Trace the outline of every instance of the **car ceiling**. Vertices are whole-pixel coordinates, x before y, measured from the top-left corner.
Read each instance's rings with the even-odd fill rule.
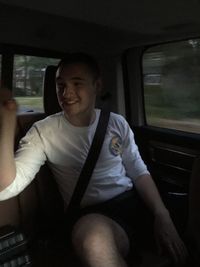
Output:
[[[126,45],[129,45],[131,37],[135,36],[135,44],[131,38],[131,41],[136,45],[143,42],[150,43],[157,41],[167,40],[171,38],[176,39],[184,37],[194,37],[199,35],[200,29],[200,17],[199,13],[200,9],[200,0],[172,0],[164,1],[156,0],[152,1],[146,0],[125,0],[121,1],[111,0],[101,0],[97,1],[93,0],[70,0],[72,1],[62,0],[53,1],[45,0],[36,0],[32,1],[22,0],[0,0],[0,2],[9,6],[15,6],[33,10],[53,15],[55,16],[93,24],[105,27],[116,33],[123,33],[122,37],[128,40]]]

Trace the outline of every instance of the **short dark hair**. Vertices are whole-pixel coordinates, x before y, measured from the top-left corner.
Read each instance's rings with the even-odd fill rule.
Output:
[[[65,67],[68,65],[76,63],[82,63],[86,65],[87,65],[93,76],[95,80],[99,78],[100,78],[101,75],[100,68],[96,59],[92,56],[88,54],[79,52],[77,53],[72,53],[68,54],[63,58],[60,61],[57,66],[57,68],[64,67]]]

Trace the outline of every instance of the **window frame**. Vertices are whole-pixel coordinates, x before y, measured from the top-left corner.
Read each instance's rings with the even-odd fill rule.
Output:
[[[1,76],[1,88],[9,88],[12,92],[13,90],[13,79],[14,63],[14,59],[15,55],[20,55],[31,56],[47,58],[57,58],[55,59],[63,58],[66,54],[67,53],[55,51],[25,46],[12,45],[8,44],[0,44],[0,53],[2,57]],[[29,111],[25,111],[21,113],[26,113]]]
[[[182,129],[169,128],[165,127],[167,128],[161,126],[151,125],[147,123],[147,119],[145,107],[145,95],[143,73],[144,75],[143,68],[143,57],[146,51],[151,49],[153,47],[170,44],[175,44],[181,42],[185,42],[190,40],[194,40],[196,39],[200,40],[200,36],[198,37],[192,37],[176,40],[171,41],[167,42],[163,42],[143,47],[143,51],[141,59],[141,70],[142,88],[143,103],[144,115],[144,123],[146,127],[162,129],[172,132],[180,132],[191,135],[199,135],[200,133],[194,132],[186,131]]]
[[[124,52],[122,59],[123,65],[123,71],[124,81],[124,88],[126,111],[126,118],[132,128],[142,127],[141,128],[164,132],[197,138],[199,139],[199,133],[195,133],[178,130],[177,129],[165,128],[157,126],[148,125],[146,120],[146,116],[144,95],[143,74],[142,63],[143,55],[147,49],[164,44],[173,43],[190,40],[191,39],[199,39],[200,36],[191,37],[188,38],[184,38],[176,40],[162,42],[156,43],[149,45],[136,46],[128,49]]]

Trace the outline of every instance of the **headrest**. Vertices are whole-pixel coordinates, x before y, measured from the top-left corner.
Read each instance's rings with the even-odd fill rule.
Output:
[[[47,115],[51,115],[61,111],[61,109],[58,102],[56,93],[56,89],[55,76],[57,68],[58,67],[54,66],[50,65],[52,66],[47,66],[47,69],[46,67],[43,83],[43,98],[44,110]]]

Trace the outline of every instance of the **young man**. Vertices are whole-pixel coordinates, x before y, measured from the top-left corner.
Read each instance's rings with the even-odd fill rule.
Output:
[[[50,116],[41,121],[36,122],[21,141],[20,146],[15,156],[13,152],[13,145],[16,111],[16,104],[7,91],[2,92],[0,107],[0,200],[6,199],[18,194],[31,182],[41,166],[47,161],[58,183],[66,208],[68,204],[93,138],[101,110],[95,109],[95,99],[101,88],[101,81],[99,67],[93,58],[84,54],[71,54],[59,63],[56,75],[57,96],[62,112]],[[157,244],[168,251],[176,263],[184,262],[187,254],[186,249],[176,230],[168,212],[163,203],[152,179],[144,163],[141,158],[134,140],[134,135],[124,118],[118,114],[111,113],[104,143],[90,182],[81,203],[83,209],[82,214],[74,224],[72,232],[72,242],[77,253],[86,266],[97,267],[127,267],[124,257],[129,251],[129,235],[127,226],[122,215],[116,213],[117,205],[126,209],[130,205],[129,213],[134,220],[137,216],[129,201],[125,202],[119,199],[125,199],[134,187],[152,212],[154,219],[154,227]]]

